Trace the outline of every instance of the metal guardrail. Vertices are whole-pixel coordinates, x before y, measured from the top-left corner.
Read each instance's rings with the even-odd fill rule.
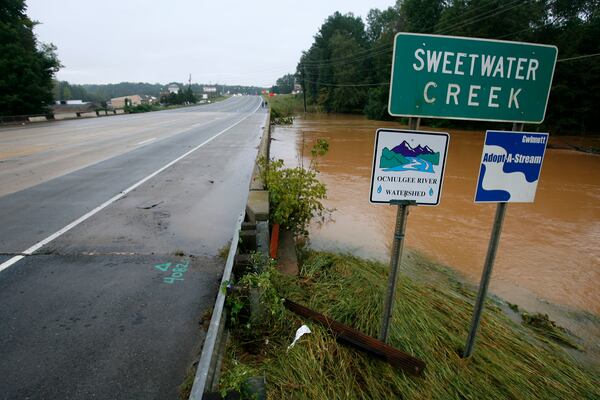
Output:
[[[0,125],[6,125],[26,123],[31,123],[30,118],[44,117],[47,121],[51,121],[55,120],[55,115],[59,115],[64,113],[58,113],[49,112],[44,114],[19,115],[5,116],[0,116]],[[78,116],[72,119],[81,118],[81,114],[86,113],[91,113],[95,112],[97,116],[117,115],[119,110],[124,110],[122,109],[103,109],[99,110],[79,111],[74,111],[65,113],[66,114],[75,114]]]
[[[224,321],[222,317],[223,316],[226,294],[222,289],[226,283],[230,281],[235,255],[237,251],[241,226],[245,216],[245,212],[242,212],[237,221],[229,251],[223,275],[213,310],[209,328],[205,337],[204,344],[189,399],[192,400],[201,400],[205,391],[215,350],[220,328]]]

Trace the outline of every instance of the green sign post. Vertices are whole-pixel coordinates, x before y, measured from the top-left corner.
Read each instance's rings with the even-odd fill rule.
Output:
[[[555,46],[483,39],[408,33],[398,33],[395,38],[389,105],[389,114],[397,116],[531,123],[541,123],[544,118],[558,51]]]

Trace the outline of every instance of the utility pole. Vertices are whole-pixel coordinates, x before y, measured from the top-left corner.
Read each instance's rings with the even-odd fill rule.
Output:
[[[304,110],[305,114],[307,111],[306,92],[306,85],[305,81],[306,75],[306,70],[304,64],[302,64],[302,84],[303,96]]]

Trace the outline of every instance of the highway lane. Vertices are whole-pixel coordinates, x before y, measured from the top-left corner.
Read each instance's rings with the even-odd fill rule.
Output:
[[[15,192],[95,163],[177,134],[203,127],[220,126],[248,107],[247,98],[241,97],[234,97],[222,102],[200,106],[140,114],[128,114],[104,117],[30,124],[24,126],[0,128],[0,196]]]
[[[87,121],[69,121],[80,122],[92,130],[89,134],[75,123],[65,134],[52,124],[48,124],[49,133],[41,133],[39,137],[68,137],[76,130],[80,131],[74,155],[56,155],[68,151],[63,144],[57,149],[34,154],[19,161],[19,174],[13,177],[3,162],[0,177],[1,187],[13,188],[17,179],[23,175],[25,170],[32,170],[34,175],[42,174],[44,170],[60,171],[62,176],[0,198],[0,204],[2,228],[0,236],[0,253],[20,253],[47,237],[176,158],[235,123],[257,107],[257,98],[238,97],[222,106],[219,119],[214,119],[214,108],[208,109],[199,106],[195,112],[189,109],[173,110],[165,113],[134,115],[134,120],[124,119],[126,125],[134,125],[137,130],[144,131],[144,116],[148,116],[150,129],[160,121],[163,138],[128,150],[122,144],[124,140],[139,144],[140,134],[132,134],[134,138],[115,140],[114,130],[121,136],[123,127],[116,121],[104,121],[92,125]],[[187,125],[176,124],[173,128],[174,134],[164,120],[176,121],[181,114]],[[107,154],[116,156],[82,169],[91,159],[107,157]],[[77,168],[74,172],[63,174],[72,168]]]
[[[124,132],[119,120],[144,127],[144,115],[155,128],[163,123],[161,137],[123,152],[123,144],[110,147],[103,160],[22,190],[0,197],[0,263],[4,263],[23,251],[156,171],[160,172],[45,245],[32,255],[23,258],[0,273],[0,399],[31,398],[91,399],[176,399],[178,389],[200,348],[204,333],[199,324],[214,302],[223,265],[216,253],[230,238],[235,221],[245,203],[251,171],[265,116],[257,97],[234,98],[218,107],[166,111],[167,116],[147,114],[103,122],[105,131],[88,144],[65,141],[65,147],[93,148],[114,139],[114,130],[133,137],[121,139],[126,143],[138,143],[160,133]],[[71,121],[72,132],[80,132],[83,142],[90,137],[75,122],[87,125],[91,121]],[[187,153],[185,157],[165,169],[160,169]],[[61,138],[61,132],[51,131],[47,135]],[[43,151],[29,155],[44,158]],[[213,112],[223,118],[211,120]],[[84,156],[80,165],[89,162]],[[48,123],[47,129],[58,129]]]

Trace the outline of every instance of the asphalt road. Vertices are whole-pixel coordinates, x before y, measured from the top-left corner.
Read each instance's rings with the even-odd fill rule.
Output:
[[[224,263],[216,254],[229,240],[236,220],[245,203],[252,167],[265,120],[258,97],[238,97],[212,105],[145,114],[69,121],[0,130],[0,346],[0,399],[178,399],[178,389],[201,346],[204,333],[202,322],[206,312],[212,308]]]

